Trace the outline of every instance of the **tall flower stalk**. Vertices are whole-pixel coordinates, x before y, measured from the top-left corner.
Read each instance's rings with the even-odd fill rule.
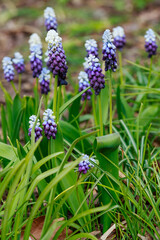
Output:
[[[6,82],[10,82],[16,94],[17,92],[17,90],[13,82],[15,74],[13,65],[12,60],[10,57],[4,57],[2,61],[2,66],[4,74],[4,78],[8,81]]]
[[[66,76],[68,68],[67,66],[65,53],[62,44],[62,39],[55,30],[49,30],[45,39],[48,44],[48,48],[47,52],[48,54],[47,65],[51,72],[52,72],[55,79],[54,84],[54,94],[53,111],[56,116],[56,123],[57,121],[57,108],[60,106],[57,106],[57,87],[61,85],[67,85]]]
[[[22,74],[25,70],[24,59],[22,55],[18,52],[15,52],[14,57],[12,61],[13,61],[13,64],[18,74],[19,81],[18,86],[18,90],[20,95],[21,87],[21,82]]]
[[[103,48],[102,52],[103,54],[103,58],[102,58],[105,62],[105,71],[110,71],[109,84],[110,103],[110,114],[109,127],[109,131],[111,135],[112,131],[112,84],[111,73],[112,71],[115,72],[117,68],[116,50],[116,48],[114,44],[113,43],[113,37],[109,29],[106,29],[102,37],[103,41]]]
[[[156,40],[156,36],[153,30],[151,29],[149,29],[146,33],[144,37],[145,39],[145,47],[146,51],[148,54],[148,58],[150,58],[150,69],[148,78],[148,82],[147,86],[149,87],[150,86],[150,82],[152,69],[153,56],[156,55],[158,46],[157,47]]]
[[[88,58],[85,58],[86,62],[85,60],[84,67],[86,72],[87,72],[90,83],[91,88],[93,89],[96,96],[98,96],[99,106],[100,107],[99,112],[99,117],[100,131],[100,135],[103,135],[103,125],[101,113],[102,113],[101,106],[102,108],[100,101],[101,103],[101,99],[100,95],[101,89],[103,89],[105,86],[104,74],[102,72],[101,66],[98,58],[91,54],[90,54]],[[96,115],[95,107],[95,104],[94,99],[92,103],[93,111],[94,115]],[[97,122],[96,116],[95,117],[95,122]]]
[[[123,77],[122,59],[122,52],[124,45],[125,47],[126,41],[126,37],[124,31],[124,30],[121,26],[117,26],[119,27],[113,28],[113,34],[114,42],[113,42],[116,47],[118,50],[119,63],[120,75],[120,82],[122,86],[124,84]]]
[[[42,45],[40,37],[39,38],[38,34],[35,33],[31,35],[29,40],[30,50],[30,57],[29,55],[31,67],[33,78],[36,78],[36,87],[35,91],[36,105],[36,112],[38,108],[39,97],[38,90],[38,78],[41,73],[42,69]]]

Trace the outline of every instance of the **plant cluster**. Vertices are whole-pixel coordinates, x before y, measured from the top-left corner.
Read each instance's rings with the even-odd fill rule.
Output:
[[[1,221],[0,232],[0,239],[37,239],[33,232],[32,223],[41,216],[45,216],[40,236],[40,240],[58,239],[61,234],[65,232],[65,239],[107,239],[111,225],[115,222],[113,239],[142,239],[149,236],[155,239],[160,239],[160,221],[159,206],[160,202],[159,181],[160,173],[158,165],[160,147],[153,147],[157,137],[160,108],[157,104],[160,100],[158,78],[160,74],[153,62],[153,58],[157,53],[156,35],[159,40],[160,36],[150,29],[146,33],[144,46],[150,61],[149,67],[129,61],[130,66],[122,67],[122,56],[127,40],[124,29],[119,26],[113,29],[113,34],[109,29],[105,30],[102,37],[103,45],[100,56],[98,50],[98,45],[95,39],[89,39],[85,42],[86,54],[83,65],[84,69],[78,75],[79,85],[74,84],[74,93],[66,92],[66,85],[70,83],[67,78],[68,64],[61,38],[58,33],[58,26],[55,11],[48,6],[44,12],[44,16],[47,33],[45,40],[48,45],[45,55],[40,37],[35,32],[29,37],[29,45],[30,53],[29,57],[32,74],[36,81],[33,91],[35,96],[21,96],[21,77],[25,70],[24,58],[20,53],[16,52],[14,57],[3,57],[2,64],[5,78],[15,91],[14,100],[0,81],[0,86],[4,94],[5,100],[5,105],[1,105],[2,136],[0,142],[1,169],[0,174],[0,217]],[[18,90],[14,84],[15,69],[19,79]],[[93,235],[97,231],[99,235]]]

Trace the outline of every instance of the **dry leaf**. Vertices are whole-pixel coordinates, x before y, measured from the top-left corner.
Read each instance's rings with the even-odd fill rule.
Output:
[[[38,240],[40,239],[41,233],[43,226],[45,218],[45,216],[41,216],[35,219],[34,220],[32,224],[31,232],[32,233],[30,234],[34,236],[34,239],[31,235],[30,237],[31,240],[37,239]],[[66,230],[65,228],[58,238],[58,240],[64,240],[66,236]],[[60,227],[61,226],[57,227],[53,233],[51,240],[52,238],[53,240],[53,238]],[[24,229],[22,231],[20,240],[23,240],[24,233],[25,229],[25,226]],[[56,219],[52,222],[54,223],[56,221],[62,221],[65,219],[63,218],[58,218],[60,219]],[[68,234],[69,236],[72,232],[69,228],[68,230]]]

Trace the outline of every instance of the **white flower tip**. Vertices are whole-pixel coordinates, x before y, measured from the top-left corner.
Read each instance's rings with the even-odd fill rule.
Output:
[[[79,76],[78,75],[79,82],[89,82],[88,75],[86,72],[82,71],[80,71]]]
[[[103,34],[102,38],[105,43],[110,42],[114,41],[113,40],[113,37],[109,29],[106,29]]]
[[[144,37],[146,41],[155,41],[156,40],[156,36],[153,30],[152,29],[148,29],[146,32],[146,33]]]
[[[46,19],[50,17],[55,17],[55,13],[53,8],[49,7],[47,7],[44,11],[44,18]]]
[[[53,46],[58,47],[61,42],[62,42],[62,38],[60,37],[59,36],[57,32],[54,30],[52,29],[48,31],[47,34],[46,38],[45,39],[46,42],[53,45]]]
[[[2,60],[3,67],[7,66],[8,65],[12,65],[12,61],[10,57],[5,56]]]
[[[88,39],[90,40],[86,40],[85,44],[85,48],[88,50],[90,50],[92,46],[93,47],[97,48],[97,42],[93,39]]]
[[[118,27],[113,28],[113,35],[114,39],[116,37],[123,37],[125,35],[124,30],[121,26],[116,26]]]
[[[30,37],[28,43],[29,41],[30,46],[38,45],[42,45],[41,40],[38,34],[37,33],[33,33]]]

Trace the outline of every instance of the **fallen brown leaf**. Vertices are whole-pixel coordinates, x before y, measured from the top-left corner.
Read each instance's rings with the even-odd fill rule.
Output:
[[[31,240],[35,240],[35,239],[39,240],[41,235],[41,233],[43,226],[45,218],[45,216],[41,216],[35,219],[34,220],[32,225],[30,238]],[[66,229],[65,228],[58,238],[58,240],[64,240],[66,236]],[[57,227],[53,233],[51,240],[52,238],[53,240],[53,238],[60,227],[61,226]],[[24,240],[23,239],[25,229],[25,226],[22,231],[20,240]],[[55,219],[53,222],[53,223],[58,221],[62,221],[65,219],[63,218],[58,218],[60,219]],[[73,232],[69,229],[67,231],[68,231],[68,235],[69,235]],[[33,235],[34,237],[34,238],[32,237]]]

